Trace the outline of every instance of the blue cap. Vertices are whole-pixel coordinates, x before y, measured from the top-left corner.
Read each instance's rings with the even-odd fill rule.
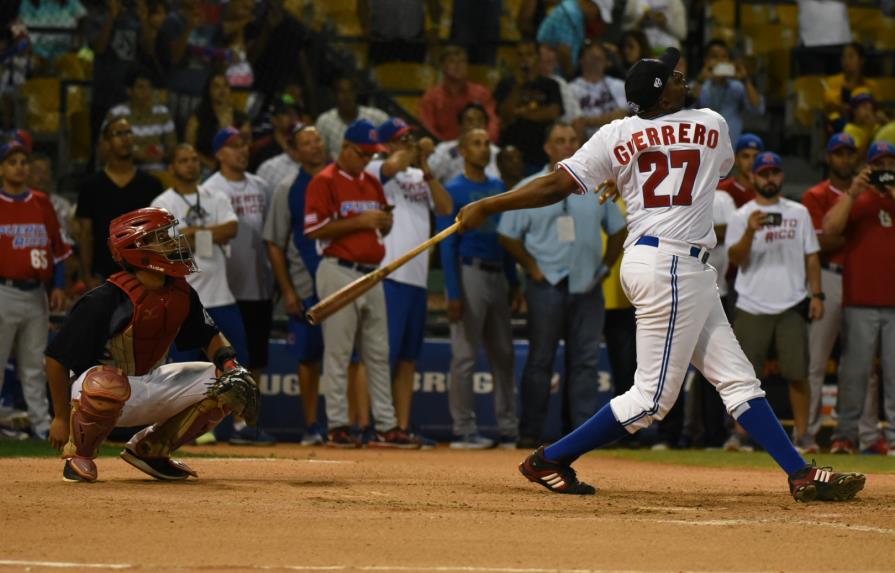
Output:
[[[857,88],[851,95],[849,101],[850,107],[855,107],[866,102],[876,103],[874,95],[866,88]]]
[[[835,134],[829,138],[826,149],[827,154],[831,153],[840,148],[848,148],[853,150],[857,150],[856,141],[848,134],[843,132]]]
[[[737,141],[735,147],[735,153],[739,153],[742,149],[754,149],[760,152],[764,151],[764,143],[760,137],[751,133],[747,133],[741,135]]]
[[[757,156],[753,164],[753,168],[752,169],[753,173],[758,173],[765,170],[774,168],[782,170],[782,160],[780,156],[773,152],[763,152]]]
[[[381,125],[379,126],[378,131],[379,140],[384,143],[391,142],[402,137],[406,134],[415,130],[415,127],[408,125],[402,118],[394,117],[389,119]]]
[[[895,157],[895,145],[882,141],[872,143],[868,151],[867,162],[871,163],[885,156]]]
[[[359,119],[350,124],[346,130],[343,139],[358,146],[367,153],[374,153],[385,152],[386,148],[380,143],[379,135],[376,128],[370,121],[363,119]]]
[[[215,135],[212,141],[212,149],[215,154],[222,148],[238,138],[242,138],[241,132],[234,127],[229,126],[219,130]]]
[[[18,140],[14,140],[8,142],[0,147],[0,161],[5,161],[5,159],[14,153],[21,153],[27,156],[30,156],[30,150]]]

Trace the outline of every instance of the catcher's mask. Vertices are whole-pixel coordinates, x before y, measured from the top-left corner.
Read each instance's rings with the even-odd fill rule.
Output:
[[[110,222],[108,243],[113,259],[126,270],[132,268],[153,270],[172,277],[182,277],[197,271],[187,239],[175,230],[178,221],[167,210],[159,208],[142,208],[118,217]]]

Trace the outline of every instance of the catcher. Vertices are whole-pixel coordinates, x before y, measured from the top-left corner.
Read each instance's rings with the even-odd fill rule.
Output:
[[[64,454],[63,480],[74,482],[95,482],[98,476],[95,460],[100,445],[114,427],[148,426],[128,441],[120,457],[138,469],[160,480],[183,480],[198,474],[187,465],[170,457],[177,448],[213,428],[231,412],[241,415],[253,426],[258,414],[259,390],[247,371],[236,362],[236,353],[203,308],[196,293],[183,277],[197,270],[186,238],[174,231],[177,220],[165,209],[144,208],[123,215],[110,222],[109,248],[114,259],[124,269],[81,297],[46,352],[47,371],[55,413],[50,432],[50,443]],[[165,363],[171,343],[184,350],[201,348],[213,362]]]

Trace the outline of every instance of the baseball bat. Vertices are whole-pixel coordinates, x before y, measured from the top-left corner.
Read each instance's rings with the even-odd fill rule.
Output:
[[[306,320],[313,325],[317,325],[327,318],[353,301],[378,284],[390,274],[424,251],[430,248],[458,230],[459,222],[453,224],[385,266],[363,276],[350,283],[322,300],[306,312]]]

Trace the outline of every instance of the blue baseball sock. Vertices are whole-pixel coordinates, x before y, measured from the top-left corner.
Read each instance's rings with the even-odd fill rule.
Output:
[[[627,430],[617,421],[608,403],[593,416],[572,432],[545,449],[544,454],[548,460],[556,461],[574,459],[587,452],[615,441],[628,434]]]
[[[741,412],[736,419],[748,432],[772,457],[788,475],[792,474],[806,466],[806,462],[796,450],[777,419],[769,404],[765,398],[755,398],[740,406]]]

